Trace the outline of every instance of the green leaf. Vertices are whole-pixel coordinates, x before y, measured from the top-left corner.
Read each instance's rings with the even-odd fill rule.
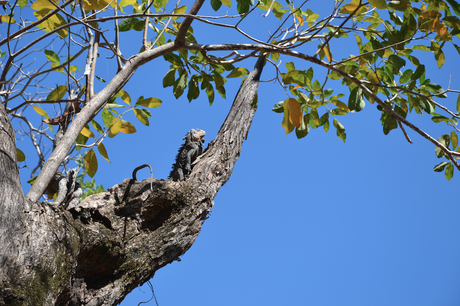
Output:
[[[228,7],[231,7],[231,0],[221,0],[222,3]]]
[[[149,126],[149,121],[147,116],[143,111],[142,109],[134,109],[135,116],[136,116],[139,121],[143,124],[147,126]]]
[[[433,170],[436,172],[442,172],[447,165],[451,163],[448,162],[441,162],[441,163],[435,166]]]
[[[98,167],[97,158],[93,149],[91,148],[87,153],[84,158],[84,163],[85,169],[87,173],[91,178],[94,177],[94,176],[97,171]]]
[[[180,76],[176,81],[173,88],[173,93],[176,98],[176,99],[180,97],[183,93],[183,92],[187,85],[188,79],[188,73],[184,70]]]
[[[392,129],[396,129],[398,127],[397,122],[395,119],[384,110],[382,112],[381,119],[380,119],[382,123],[383,129],[384,134],[387,135]]]
[[[333,124],[337,131],[337,137],[338,137],[344,141],[345,144],[346,138],[345,127],[336,119],[334,117]]]
[[[119,31],[121,32],[128,31],[134,28],[139,21],[141,21],[136,18],[126,18],[128,19],[123,19],[118,25]]]
[[[169,71],[168,71],[163,80],[163,87],[165,88],[171,86],[173,86],[175,82],[175,71],[177,71],[173,69]]]
[[[51,63],[59,64],[60,62],[59,56],[53,51],[51,50],[45,50],[45,55],[49,61],[53,62]]]
[[[452,145],[452,149],[455,150],[457,148],[458,144],[458,138],[457,134],[453,131],[450,133],[450,137]]]
[[[105,133],[104,132],[100,125],[94,120],[92,120],[91,123],[94,128],[101,134]]]
[[[277,113],[283,113],[284,111],[284,105],[283,107],[284,101],[279,101],[281,102],[276,103],[272,109],[272,111],[276,112]]]
[[[105,83],[106,83],[106,80],[96,75],[95,76],[100,82]]]
[[[76,141],[76,144],[85,145],[88,140],[88,137],[86,137],[80,133],[79,132],[79,136],[78,134]],[[81,149],[83,147],[77,146],[76,145],[76,149],[77,151]]]
[[[60,85],[51,91],[49,95],[47,96],[46,100],[49,101],[58,101],[62,99],[66,93],[67,91],[67,86],[63,85]]]
[[[425,72],[425,66],[423,65],[419,65],[414,73],[413,75],[412,73],[411,80],[415,80],[414,81],[421,77]]]
[[[444,89],[438,84],[433,83],[429,83],[424,85],[423,86],[427,88],[431,91],[439,98],[447,98],[447,95]],[[443,94],[440,94],[441,93]]]
[[[431,51],[430,48],[424,45],[417,45],[413,46],[414,51],[415,50],[426,51]]]
[[[388,59],[388,62],[392,64],[393,68],[393,74],[397,75],[398,73],[399,75],[400,68],[404,67],[406,65],[406,61],[402,58],[396,55],[390,55]]]
[[[222,97],[222,98],[226,99],[226,91],[224,86],[220,86],[222,87],[216,87],[216,88],[218,92]]]
[[[200,93],[200,89],[199,91],[197,76],[195,74],[190,80],[188,86],[189,91],[188,89],[187,97],[190,103],[193,100],[198,98]]]
[[[459,111],[460,111],[460,94],[459,94],[456,105],[456,110]]]
[[[318,80],[315,80],[313,84],[313,90],[315,91],[319,91],[321,89],[321,85]]]
[[[309,119],[309,115],[305,115],[303,118],[301,125],[297,128],[295,130],[296,136],[299,140],[300,139],[306,136],[309,132],[309,127],[308,123]]]
[[[34,183],[38,177],[39,176],[34,176],[34,177],[27,181],[27,183],[31,184],[35,184]]]
[[[452,8],[454,11],[456,15],[460,16],[460,4],[454,0],[446,0],[452,7]]]
[[[292,62],[288,62],[285,64],[286,70],[287,68],[288,72],[296,70],[295,69],[295,64]]]
[[[439,68],[440,68],[444,65],[445,61],[445,56],[442,50],[442,48],[445,42],[442,43],[440,47],[436,41],[431,41],[431,45],[430,50],[434,52],[436,63],[437,61],[438,67]]]
[[[228,78],[232,78],[243,77],[249,74],[249,72],[246,68],[240,67],[238,68],[233,69],[233,71],[226,77]]]
[[[221,0],[211,0],[211,7],[216,11],[218,11],[220,8],[222,4]]]
[[[175,8],[174,14],[181,15],[185,14],[187,9],[188,8],[184,5],[185,6],[181,6],[176,9]]]
[[[278,62],[280,57],[279,54],[280,53],[271,53],[270,56],[273,60],[273,61]]]
[[[380,9],[386,9],[387,7],[386,1],[384,0],[369,0],[369,2],[373,8],[374,7]]]
[[[99,152],[104,158],[105,159],[110,163],[110,161],[105,147],[101,141],[97,147]]]
[[[209,104],[212,105],[212,104],[214,100],[214,89],[212,85],[211,84],[207,84],[209,85],[206,88],[206,93],[208,97]]]
[[[431,120],[436,123],[443,122],[449,123],[449,119],[447,117],[440,115],[436,115],[432,117]]]
[[[400,78],[400,82],[403,84],[409,81],[411,78],[413,74],[413,71],[410,69],[409,69],[405,71]]]
[[[250,5],[254,5],[253,0],[238,0],[237,3],[237,10],[239,14],[243,14],[248,12],[250,7]]]
[[[222,77],[220,73],[218,73],[215,69],[214,72],[214,81],[216,85],[216,87],[222,87],[226,82],[226,80]]]
[[[460,19],[458,17],[452,16],[447,16],[443,18],[444,21],[449,23],[451,27],[455,28],[456,29],[460,28]]]
[[[362,88],[356,87],[351,91],[348,102],[348,109],[352,111],[354,110],[358,112],[362,110],[365,106],[365,102],[363,98]]]
[[[447,148],[448,147],[450,143],[450,139],[449,135],[445,134],[438,138],[438,142],[440,142],[443,146]],[[435,146],[436,157],[440,158],[445,155],[444,151],[443,151],[437,146]]]
[[[330,127],[330,125],[329,121],[326,121],[324,125],[323,126],[324,131],[327,133]]]
[[[19,6],[21,9],[25,7],[27,5],[28,1],[29,0],[19,0],[18,2]]]
[[[453,178],[454,168],[452,164],[450,163],[449,163],[446,168],[445,172],[445,176],[448,181],[452,179]]]
[[[17,162],[21,162],[25,161],[26,158],[25,155],[20,149],[16,148],[16,152]]]
[[[112,120],[113,120],[113,114],[106,109],[105,108],[102,112],[102,117],[104,125],[105,125],[110,128]]]
[[[181,58],[177,55],[171,52],[172,53],[167,53],[163,55],[164,59],[168,61],[176,66],[180,67],[184,65],[184,64]]]

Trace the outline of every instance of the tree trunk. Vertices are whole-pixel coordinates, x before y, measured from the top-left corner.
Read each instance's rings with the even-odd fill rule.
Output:
[[[255,110],[253,104],[265,58],[261,55],[254,70],[250,74],[238,92],[231,109],[217,136],[199,158],[187,180],[180,182],[153,179],[153,187],[151,191],[151,178],[139,183],[128,179],[104,192],[88,197],[76,207],[66,211],[52,205],[38,202],[29,203],[22,192],[16,158],[15,135],[4,108],[0,105],[0,189],[2,193],[0,201],[0,305],[114,305],[122,301],[125,296],[136,287],[150,279],[158,269],[177,259],[191,247],[199,233],[203,222],[214,205],[214,199],[218,191],[230,178],[234,165],[240,154],[242,144],[249,130]]]

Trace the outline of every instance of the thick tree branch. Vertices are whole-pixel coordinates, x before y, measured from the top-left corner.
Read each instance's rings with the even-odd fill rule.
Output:
[[[42,169],[36,181],[27,194],[27,198],[32,201],[36,201],[40,198],[52,177],[67,154],[74,143],[80,132],[83,128],[103,107],[109,100],[114,95],[124,86],[138,67],[164,54],[177,50],[177,48],[173,42],[171,42],[154,49],[145,51],[130,58],[125,65],[114,77],[103,90],[94,96],[85,106],[74,120],[67,130],[62,140],[52,153],[50,157]]]
[[[177,35],[176,38],[175,42],[177,46],[182,46],[185,42],[185,38],[188,30],[194,18],[190,17],[186,17],[182,23]],[[204,2],[204,0],[196,0],[192,7],[191,8],[188,14],[191,15],[197,15],[201,7]]]

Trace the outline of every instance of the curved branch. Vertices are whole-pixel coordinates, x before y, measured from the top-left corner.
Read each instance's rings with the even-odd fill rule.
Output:
[[[104,88],[89,101],[74,120],[67,130],[62,140],[59,144],[53,151],[50,157],[42,169],[36,181],[27,194],[27,198],[31,201],[35,202],[40,198],[52,177],[57,170],[60,164],[71,148],[83,127],[95,116],[110,99],[114,95],[126,84],[138,67],[160,56],[178,49],[174,42],[171,42],[151,50],[147,50],[130,58],[125,65]]]
[[[330,64],[308,55],[295,51],[270,47],[264,45],[246,44],[220,44],[210,45],[186,44],[186,48],[191,50],[206,51],[241,50],[259,50],[264,52],[284,54],[305,60],[334,71],[340,75],[354,83],[363,90],[364,93],[369,96],[375,101],[396,120],[399,121],[409,127],[420,135],[428,140],[441,149],[448,157],[451,162],[460,170],[460,165],[454,157],[455,154],[427,133],[398,114],[365,86],[364,82]]]

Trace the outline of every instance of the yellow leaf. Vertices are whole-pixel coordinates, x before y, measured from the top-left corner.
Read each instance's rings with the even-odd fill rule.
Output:
[[[84,136],[87,137],[94,137],[94,135],[92,131],[86,126],[85,126],[80,133]]]
[[[0,22],[4,22],[13,24],[16,23],[16,20],[7,15],[0,15]]]
[[[143,106],[151,108],[155,108],[161,105],[162,103],[162,101],[160,99],[156,98],[148,98],[143,100],[136,104]]]
[[[135,116],[137,117],[140,122],[147,126],[149,126],[149,121],[147,115],[140,109],[134,109]]]
[[[184,5],[185,6],[181,6],[177,8],[174,12],[174,14],[179,14],[177,15],[185,14],[186,12],[187,7]]]
[[[113,118],[110,125],[109,134],[109,138],[113,138],[115,136],[119,133],[122,126],[122,124],[121,119],[115,118]]]
[[[84,163],[85,169],[87,173],[90,177],[94,177],[94,176],[97,171],[98,166],[97,159],[95,153],[93,149],[90,149],[87,153],[84,159]]]
[[[97,147],[99,152],[101,155],[102,156],[110,163],[110,160],[109,160],[107,152],[105,146],[104,147],[103,143],[100,143]]]
[[[298,128],[300,127],[302,123],[303,113],[300,106],[299,102],[295,99],[294,98],[290,98],[289,100],[288,98],[289,110],[289,119],[292,124],[296,127]]]
[[[129,5],[132,5],[136,10],[138,6],[137,0],[120,0],[119,4],[121,7],[125,7]]]
[[[332,103],[336,106],[343,110],[348,112],[349,111],[348,106],[344,103],[338,100],[332,100],[331,103]]]
[[[60,85],[51,91],[46,100],[49,101],[57,101],[62,99],[63,98],[67,91],[67,86],[64,85]]]
[[[438,33],[439,33],[440,36],[445,37],[448,31],[448,28],[443,24],[445,23],[442,23],[442,27],[440,28]]]
[[[290,111],[289,104],[288,100],[285,100],[283,104],[284,114],[282,125],[283,128],[286,129],[286,135],[290,133],[294,130],[295,127],[291,122],[289,118],[290,114],[289,116]]]
[[[119,93],[120,93],[120,97],[121,97],[123,101],[129,105],[131,105],[130,102],[131,104],[131,99],[129,95],[126,91],[122,90],[120,90]]]
[[[36,0],[31,6],[32,9],[38,11],[44,10],[45,9],[52,10],[56,9],[56,6],[52,4],[49,0]],[[59,4],[59,2],[61,1],[57,0],[52,2],[56,3],[54,4]]]
[[[129,134],[137,132],[133,124],[127,121],[123,120],[121,120],[121,121],[122,126],[120,130],[122,133]]]
[[[49,119],[49,115],[41,108],[37,106],[33,106],[34,109],[38,114],[43,116],[47,119]]]
[[[329,62],[332,62],[332,54],[327,44],[324,48],[324,51]]]
[[[68,24],[67,23],[64,18],[60,15],[56,13],[43,22],[37,25],[38,28],[46,32],[47,33],[57,28],[66,24]],[[50,9],[42,9],[42,10],[32,13],[38,18],[36,19],[41,19],[52,10]],[[65,38],[68,34],[68,30],[63,29],[59,31],[58,32],[58,33],[61,39]]]
[[[299,21],[301,27],[303,25],[304,21],[302,17],[303,16],[298,16],[296,15],[297,20]]]
[[[102,10],[107,7],[108,7],[108,5],[112,3],[112,6],[116,5],[116,1],[106,0],[83,0],[83,4],[84,8],[86,11],[97,10]]]
[[[424,18],[433,19],[438,19],[442,16],[441,13],[440,13],[436,11],[429,11],[422,13],[420,16]]]
[[[373,82],[371,83],[379,84],[380,82],[378,77],[375,72],[372,71],[368,73],[367,77],[368,81]]]
[[[358,8],[358,5],[349,4],[349,5],[344,6],[341,10],[341,12],[352,12]]]
[[[16,151],[17,161],[20,162],[25,161],[25,157],[26,158],[24,153],[19,149],[17,147]]]

